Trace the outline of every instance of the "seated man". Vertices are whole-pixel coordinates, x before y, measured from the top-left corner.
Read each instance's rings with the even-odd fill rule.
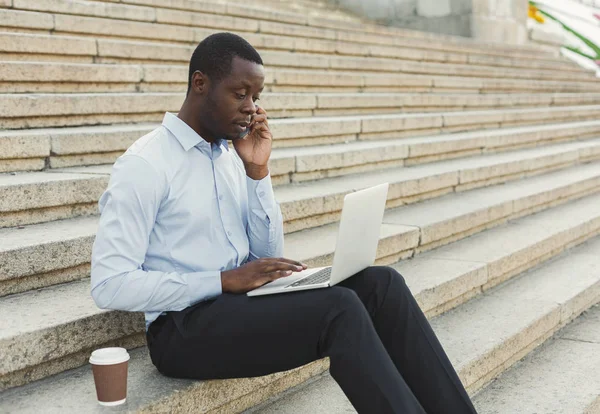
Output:
[[[161,126],[135,142],[115,163],[108,188],[99,201],[101,217],[92,255],[91,294],[100,308],[145,312],[148,345],[152,361],[162,374],[178,378],[213,379],[260,376],[297,367],[324,357],[330,357],[330,372],[359,413],[475,413],[472,403],[431,328],[400,274],[388,267],[370,267],[334,287],[275,295],[248,297],[245,293],[270,281],[307,268],[297,261],[282,258],[284,236],[281,210],[275,200],[267,165],[271,152],[272,138],[265,110],[255,105],[264,86],[263,62],[256,50],[241,37],[225,32],[207,37],[198,46],[190,59],[187,97],[177,116],[167,112]]]

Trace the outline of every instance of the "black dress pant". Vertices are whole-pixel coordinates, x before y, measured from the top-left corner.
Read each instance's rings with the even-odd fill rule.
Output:
[[[476,412],[464,388],[431,327],[399,273],[388,267],[370,267],[333,287],[283,294],[249,297],[244,294],[223,294],[212,300],[202,302],[178,312],[167,312],[150,325],[147,337],[152,362],[162,374],[171,377],[201,379],[219,379],[260,376],[294,368],[324,357],[330,357],[330,373],[359,413],[379,414],[396,413],[460,414]]]

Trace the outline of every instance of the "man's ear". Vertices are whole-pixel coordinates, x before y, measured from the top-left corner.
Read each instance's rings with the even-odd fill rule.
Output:
[[[210,81],[206,75],[201,72],[202,71],[196,70],[192,75],[191,89],[194,92],[201,95],[205,94],[209,87]]]

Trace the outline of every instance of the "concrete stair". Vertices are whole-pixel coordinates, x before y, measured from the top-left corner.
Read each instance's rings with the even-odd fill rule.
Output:
[[[280,201],[286,224],[286,231],[303,229],[307,231],[315,225],[329,223],[337,219],[344,194],[383,181],[391,182],[389,206],[401,206],[446,194],[503,182],[556,170],[554,178],[562,177],[563,192],[550,190],[549,197],[558,200],[567,196],[597,189],[598,163],[565,169],[586,160],[586,148],[574,143],[536,150],[527,150],[514,154],[493,155],[474,160],[456,160],[423,167],[413,167],[385,173],[363,174],[360,178],[355,176],[319,181],[301,186],[276,187],[276,196]],[[96,217],[85,217],[96,212],[95,201],[109,177],[96,174],[78,174],[79,181],[71,184],[88,190],[95,182],[97,186],[96,197],[89,197],[85,203],[74,204],[76,200],[71,199],[71,205],[45,208],[42,215],[32,216],[26,204],[20,212],[4,215],[5,228],[0,230],[0,250],[2,277],[0,295],[20,292],[30,288],[46,286],[86,275],[97,221]],[[333,250],[334,226],[325,226],[312,230],[318,232],[307,236],[314,238],[329,234],[330,243],[327,252]],[[540,194],[539,204],[549,200],[541,198],[542,188],[551,189],[560,182],[540,176],[536,182],[546,181],[546,187],[530,188]],[[59,180],[46,190],[49,195],[61,191]],[[28,220],[37,219],[47,222],[35,225],[21,226]],[[64,212],[60,221],[52,221],[52,212]],[[17,200],[21,196],[5,193],[7,200]],[[288,238],[297,237],[301,246],[304,235],[289,234]],[[473,217],[459,215],[467,226]],[[29,194],[42,194],[33,186],[28,189]],[[13,185],[14,191],[24,191],[22,185]],[[537,204],[532,204],[517,208],[524,211]],[[61,174],[35,173],[60,178]],[[511,187],[518,188],[521,184],[514,180]],[[80,197],[79,191],[73,191],[70,195]],[[487,202],[498,202],[497,196]],[[318,254],[322,245],[314,249]],[[28,257],[28,261],[23,261],[21,257]],[[481,218],[472,223],[481,223]],[[487,191],[496,193],[497,189]],[[303,258],[311,258],[305,254]]]
[[[561,221],[554,214],[552,227],[546,226],[551,233],[540,233],[542,241],[535,245],[537,252],[528,251],[525,264],[514,255],[506,259],[507,263],[491,264],[485,280],[459,281],[459,286],[441,287],[438,278],[423,290],[427,295],[431,289],[439,294],[444,288],[454,290],[436,298],[434,303],[425,301],[422,309],[432,315],[457,305],[480,291],[503,281],[535,262],[534,258],[554,253],[600,232],[600,211],[593,207],[600,199],[597,195],[584,197],[600,190],[600,164],[589,165],[527,179],[521,182],[474,190],[465,193],[448,195],[425,203],[399,207],[386,212],[378,252],[378,263],[388,264],[463,238],[515,218],[583,197],[579,202],[573,202],[563,207],[579,206],[577,211]],[[51,287],[37,294],[31,291],[7,297],[0,302],[13,309],[21,302],[23,309],[4,336],[5,352],[11,355],[22,346],[23,340],[35,347],[38,353],[37,360],[32,350],[26,357],[7,360],[10,368],[5,367],[1,375],[3,387],[20,385],[41,375],[45,376],[82,362],[81,358],[91,347],[100,345],[104,341],[124,340],[143,329],[143,319],[141,314],[102,311],[95,308],[90,296],[81,293],[89,288],[89,281]],[[3,230],[1,256],[12,273],[3,282],[3,294],[10,293],[23,286],[32,289],[85,276],[97,220],[89,218],[55,222],[22,228]],[[337,223],[293,233],[287,237],[285,254],[314,266],[330,264],[334,248]],[[104,331],[101,337],[95,332],[106,324],[108,314],[121,314],[125,320],[115,332]],[[72,323],[73,332],[51,335],[38,324],[47,322],[52,329]],[[50,305],[60,296],[76,298],[77,303],[59,300],[56,305],[72,307],[73,311],[50,310],[41,303]],[[72,347],[85,347],[75,350],[45,342],[73,336]],[[62,324],[42,316],[48,313],[63,320]],[[508,232],[512,241],[511,248],[515,248],[515,228]],[[30,258],[26,269],[21,258],[26,255]],[[29,326],[35,326],[28,336],[22,332]],[[77,336],[91,334],[93,338],[84,340]],[[92,326],[90,319],[97,315],[96,324]],[[136,346],[143,342],[138,334]],[[530,243],[533,238],[527,237],[524,242]],[[435,264],[429,273],[434,275]],[[54,354],[47,354],[46,350],[53,350]]]
[[[304,92],[309,91],[328,92],[439,92],[483,94],[505,92],[598,92],[597,85],[591,82],[576,82],[570,79],[561,81],[554,80],[493,78],[489,77],[467,77],[446,73],[442,75],[381,73],[340,70],[327,70],[306,67],[301,69],[266,67],[265,92]],[[17,48],[18,55],[0,65],[0,91],[8,93],[77,92],[111,91],[116,92],[160,92],[185,91],[187,86],[187,66],[165,62],[160,65],[131,59],[118,63],[103,64],[95,63],[45,62],[47,69],[46,75],[40,75],[35,63],[26,60],[47,61],[50,55],[27,55]],[[67,43],[67,38],[53,36],[39,38],[40,50],[56,50],[62,58],[70,51],[74,53],[78,46]],[[124,58],[141,53],[149,53],[159,47],[153,44],[125,42],[122,47],[129,46],[122,54]],[[19,38],[26,36],[21,41],[28,46],[37,39],[36,35],[6,34],[0,32],[0,38],[4,37],[7,44],[13,41],[10,36]],[[157,56],[169,56],[179,49],[175,46],[162,46],[155,52]],[[181,63],[188,60],[192,52],[192,48],[181,52]]]
[[[354,71],[369,73],[397,73],[435,75],[444,75],[450,71],[456,76],[472,76],[486,78],[504,78],[577,81],[587,83],[595,83],[595,75],[580,69],[562,71],[561,68],[529,68],[515,67],[513,61],[506,62],[498,68],[495,61],[487,65],[472,65],[468,63],[441,63],[421,57],[411,60],[405,60],[383,57],[328,55],[296,51],[292,45],[292,52],[287,47],[283,50],[268,50],[258,47],[265,64],[272,68],[303,68],[315,70]],[[22,51],[26,46],[20,43],[40,43],[40,53],[42,43],[55,43],[56,53],[62,55],[63,49],[67,45],[79,46],[71,51],[76,62],[89,62],[93,59],[96,63],[159,63],[170,64],[188,62],[194,46],[179,46],[163,43],[155,45],[151,43],[121,40],[99,40],[89,43],[87,38],[67,37],[26,34],[10,34],[3,36],[8,45],[4,47],[14,53]],[[174,51],[166,55],[162,51],[176,47],[180,57],[174,56]],[[29,60],[32,56],[38,61],[37,54],[30,56],[16,57],[10,60]],[[98,30],[107,30],[102,26],[104,22],[97,22]],[[159,36],[161,28],[156,27],[151,30]],[[199,42],[211,32],[197,36]],[[146,50],[143,54],[139,51],[136,55],[134,50]],[[84,20],[77,16],[76,21]],[[243,35],[251,41],[250,36]],[[79,30],[85,30],[86,25]]]
[[[145,345],[143,314],[136,313],[116,312],[99,310],[89,296],[89,279],[35,291],[31,291],[21,295],[14,295],[3,299],[0,306],[4,312],[14,312],[18,317],[12,320],[3,328],[2,339],[2,352],[12,357],[3,360],[1,389],[17,385],[85,364],[92,350],[105,344],[133,348]],[[91,332],[101,333],[97,335],[90,335]],[[112,326],[104,330],[103,326]]]
[[[227,30],[241,34],[260,50],[266,65],[266,87],[259,104],[267,109],[275,138],[270,170],[284,217],[286,255],[314,266],[330,264],[344,194],[385,181],[391,183],[376,263],[394,266],[401,272],[429,318],[478,406],[492,412],[501,408],[502,391],[519,392],[519,387],[486,385],[500,375],[499,383],[518,383],[529,374],[512,374],[510,367],[599,300],[600,209],[600,85],[594,76],[562,58],[556,50],[525,45],[510,46],[373,25],[316,0],[256,0],[243,7],[225,0],[49,0],[0,0],[0,313],[7,315],[0,336],[0,399],[0,412],[98,412],[87,358],[92,349],[115,344],[132,350],[128,403],[114,411],[234,413],[250,409],[256,412],[344,412],[350,405],[327,375],[327,360],[260,378],[195,382],[163,378],[150,363],[144,343],[142,314],[97,309],[89,294],[89,261],[98,221],[97,201],[109,181],[112,164],[134,141],[157,126],[166,111],[176,112],[185,96],[188,59],[198,42],[213,32]],[[563,412],[591,414],[599,405],[582,386],[576,404],[567,403]],[[573,355],[569,363],[588,368]]]
[[[159,47],[169,44],[185,49],[215,30],[226,30],[241,33],[265,52],[281,50],[291,50],[297,52],[332,53],[349,56],[369,56],[417,61],[428,60],[440,62],[469,63],[477,66],[494,64],[534,69],[550,69],[554,64],[578,74],[586,73],[570,62],[557,56],[535,54],[530,51],[500,50],[494,45],[481,46],[448,44],[436,38],[438,44],[432,46],[428,40],[418,40],[397,36],[355,33],[340,29],[333,30],[250,19],[229,18],[221,15],[218,20],[212,15],[157,8],[158,18],[165,19],[159,23],[153,23],[110,18],[103,18],[55,13],[43,13],[9,9],[0,9],[4,19],[11,21],[3,26],[9,28],[14,35],[7,35],[6,39],[13,39],[2,51],[7,54],[16,52],[26,38],[32,39],[32,44],[24,51],[29,53],[59,55],[51,49],[45,52],[34,44],[48,36],[55,45],[63,41],[80,47],[68,54],[89,62],[89,57],[102,50],[106,52],[138,42],[149,42]],[[94,7],[100,4],[96,1],[77,2],[68,0],[69,6],[79,6],[84,4]],[[160,58],[154,54],[154,61],[176,61],[174,53]],[[101,41],[95,44],[89,41],[91,35],[97,35]],[[147,55],[141,54],[130,57],[153,56],[152,52]],[[519,62],[519,58],[526,58],[532,62]],[[108,36],[102,27],[110,28]],[[157,31],[164,31],[164,36],[157,35]],[[40,4],[26,0],[36,7]]]
[[[599,257],[596,253],[600,240],[596,238],[573,252],[492,290],[486,290],[508,277],[497,275],[501,262],[522,264],[507,274],[511,276],[535,266],[546,259],[599,233],[598,196],[592,196],[521,219],[405,261],[396,265],[420,303],[430,316],[445,308],[457,306],[485,288],[486,293],[432,320],[432,324],[471,394],[592,304],[600,300],[600,275],[597,270]],[[135,411],[169,409],[179,412],[201,407],[204,412],[237,412],[265,400],[271,394],[299,383],[325,370],[328,361],[322,360],[295,370],[254,379],[197,382],[167,379],[153,371],[144,350],[138,350],[131,362],[130,395],[126,409]],[[0,306],[22,315],[21,323],[9,325],[1,345],[23,350],[22,340],[28,336],[43,336],[43,342],[31,356],[7,360],[3,368],[49,357],[69,329],[75,330],[79,336],[71,343],[79,346],[89,339],[91,332],[104,327],[111,317],[125,317],[117,329],[119,334],[130,333],[131,315],[95,310],[90,298],[74,294],[88,288],[84,281],[8,297],[2,300]],[[4,392],[0,401],[8,412],[31,412],[53,392],[60,390],[60,402],[50,407],[48,412],[91,412],[97,409],[93,394],[89,392],[92,382],[90,369],[84,368]],[[31,307],[29,302],[46,304],[44,311],[53,316],[40,318],[40,312],[27,312]],[[62,336],[43,334],[41,323],[46,324],[50,330],[64,329]],[[80,319],[67,317],[59,311],[61,307],[72,307]],[[308,412],[315,404],[305,403],[301,411],[283,411],[279,405],[274,412]],[[339,396],[328,394],[326,403],[335,402]],[[574,261],[578,266],[577,278],[571,272]],[[228,393],[218,392],[223,385],[227,387]],[[85,329],[76,329],[77,324],[84,324]],[[144,323],[138,318],[138,329]],[[63,298],[66,303],[53,298]]]
[[[509,94],[479,94],[457,93],[430,94],[414,93],[373,93],[369,92],[353,93],[312,93],[266,92],[261,95],[259,104],[269,111],[269,118],[279,118],[366,114],[454,111],[493,109],[503,109],[539,107],[558,107],[582,105],[597,105],[600,101],[600,93],[577,94],[571,93]],[[21,118],[31,113],[30,117],[77,117],[99,115],[115,115],[119,114],[146,119],[151,115],[155,121],[161,112],[178,110],[185,97],[185,92],[179,93],[158,92],[140,93],[113,92],[107,90],[94,93],[67,93],[3,94],[0,104],[3,110],[2,119]],[[102,85],[95,82],[89,84],[95,89]],[[47,86],[60,88],[60,84]]]
[[[579,412],[587,414],[595,414],[600,412],[600,397],[598,393],[600,386],[600,365],[598,359],[600,348],[600,306],[595,306],[578,318],[576,322],[557,333],[549,343],[545,345],[508,371],[485,390],[476,396],[474,402],[480,413],[510,413],[518,411],[524,413],[544,412],[549,413]]]
[[[378,154],[384,157],[381,161],[392,162],[396,165],[410,165],[469,155],[503,151],[554,142],[574,140],[597,136],[599,121],[586,121],[586,115],[594,112],[595,106],[557,108],[545,110],[534,109],[526,110],[456,112],[439,114],[373,115],[360,117],[310,118],[275,120],[270,121],[271,130],[277,135],[270,167],[272,175],[280,182],[302,181],[312,177],[339,175],[350,172],[349,168],[363,166]],[[61,128],[6,131],[0,132],[0,173],[112,163],[138,138],[151,131],[157,124],[124,124],[96,127]],[[385,164],[378,164],[373,168],[385,168]],[[530,126],[515,127],[521,123]],[[562,118],[563,124],[554,123]],[[545,125],[540,125],[544,119],[548,121]]]
[[[0,296],[78,279],[88,275],[91,247],[97,224],[97,218],[85,216],[33,225],[0,229],[0,258],[1,268]],[[447,242],[452,236],[462,232],[477,231],[480,226],[493,224],[497,221],[534,208],[542,208],[548,201],[559,202],[598,190],[598,170],[597,163],[557,172],[549,178],[542,176],[531,184],[529,197],[522,195],[522,205],[512,208],[501,203],[499,187],[486,191],[497,194],[489,200],[479,200],[472,210],[450,209],[456,216],[439,216],[435,208],[446,208],[447,201],[432,205],[430,223],[419,221],[427,233],[423,239],[429,247],[434,243]],[[501,156],[489,156],[485,165],[482,160],[469,171],[456,169],[458,162],[447,163],[446,170],[438,169],[415,173],[392,186],[391,196],[396,198],[390,202],[390,206],[408,203],[463,189],[458,184],[460,180],[471,181],[479,176],[479,187],[486,183],[503,182],[533,174],[540,171],[528,171],[538,162],[543,162],[542,151],[523,151],[524,158]],[[331,186],[328,193],[316,186],[305,195],[296,192],[293,186],[286,192],[285,187],[275,188],[287,221],[286,230],[334,221],[337,216],[342,196],[353,188],[360,188],[388,178],[374,175],[361,181],[338,181],[337,187]],[[288,235],[288,245],[296,243],[300,247],[288,253],[318,264],[326,260],[333,250],[335,224]],[[405,255],[417,246],[413,243],[420,237],[413,227],[408,228],[391,226],[385,240],[392,245],[386,256]],[[306,238],[323,240],[324,244],[319,244],[308,252],[304,247]],[[555,163],[538,169],[542,171],[565,168],[565,163]],[[557,146],[554,154],[569,154],[564,146]],[[421,209],[423,205],[414,205],[413,212]],[[407,205],[403,209],[403,217],[411,206]],[[88,204],[88,213],[92,212],[94,205]],[[520,187],[518,182],[512,182],[512,188]],[[297,219],[302,214],[308,217],[304,220]],[[575,159],[581,149],[575,148]],[[49,215],[45,212],[44,218],[50,221]],[[396,244],[394,239],[404,239]],[[322,211],[325,205],[330,209]],[[487,214],[485,208],[492,208]],[[425,219],[420,215],[416,220]],[[538,187],[543,181],[547,184]]]
[[[527,55],[534,63],[522,63],[525,57],[517,52],[501,52],[499,57],[494,50],[456,50],[457,56],[442,54],[435,50],[425,54],[418,50],[429,48],[426,43],[412,45],[410,40],[401,44],[384,46],[364,44],[365,34],[360,34],[349,40],[347,44],[332,40],[320,40],[302,33],[287,33],[260,34],[238,32],[259,48],[263,55],[273,66],[341,69],[375,60],[364,68],[358,65],[357,70],[393,71],[412,72],[416,69],[425,68],[431,73],[438,73],[442,66],[438,63],[446,63],[468,73],[488,68],[497,76],[502,77],[502,72],[493,69],[498,66],[510,69],[517,68],[552,78],[551,69],[566,70],[578,78],[592,80],[592,74],[560,58],[545,59]],[[150,25],[144,29],[125,21],[120,22],[121,26],[115,26],[113,37],[103,36],[102,25],[112,20],[84,18],[93,27],[81,26],[76,28],[74,33],[64,33],[54,30],[26,31],[10,28],[11,32],[2,33],[3,44],[0,53],[7,61],[55,61],[89,63],[159,63],[164,64],[185,63],[197,43],[216,29],[191,32],[179,43],[177,38],[164,40],[155,33],[165,28]],[[4,11],[4,17],[14,20],[27,15],[33,23],[45,16],[50,23],[57,16],[34,13]],[[140,37],[140,30],[150,33],[148,38]],[[465,58],[467,52],[484,55]],[[83,18],[72,16],[68,25]],[[329,39],[337,37],[339,33],[333,32]],[[185,31],[197,29],[180,28]],[[138,29],[129,31],[129,26]],[[285,63],[282,58],[291,59]],[[128,37],[127,32],[136,38]]]
[[[332,42],[368,44],[418,48],[448,52],[476,51],[487,55],[516,56],[557,62],[557,53],[530,46],[509,47],[499,44],[488,44],[462,39],[391,28],[383,28],[367,24],[351,25],[336,19],[312,19],[306,16],[281,14],[264,8],[256,9],[251,6],[241,9],[235,4],[216,4],[207,2],[157,1],[152,0],[124,2],[130,4],[113,4],[100,1],[80,1],[64,0],[42,3],[29,0],[4,0],[3,20],[11,21],[6,26],[16,32],[64,34],[72,33],[83,34],[99,34],[103,37],[140,38],[186,43],[194,42],[209,29],[236,31],[250,35],[257,33],[261,36],[276,35],[267,39],[272,43],[284,44],[291,37],[312,39],[311,50],[322,52],[337,52],[332,47]],[[354,54],[361,53],[358,48],[349,46],[347,50]],[[253,38],[252,43],[262,47],[261,37]],[[301,45],[308,41],[294,43],[296,50],[302,50]],[[431,45],[430,39],[435,39],[438,45]],[[318,45],[329,45],[316,49]]]
[[[540,266],[431,321],[433,327],[470,394],[474,394],[491,376],[503,371],[580,314],[592,304],[600,300],[600,258],[597,253],[600,246],[600,239],[596,238],[549,263]],[[595,413],[591,407],[597,399],[600,380],[598,371],[598,330],[600,322],[596,308],[563,331],[557,333],[554,341],[528,357],[474,398],[479,413]],[[269,404],[248,411],[248,413],[277,414],[340,413],[355,412],[339,387],[329,375],[325,374],[310,385]],[[460,263],[474,265],[468,252]],[[459,252],[454,249],[453,260],[457,260]],[[572,381],[578,384],[575,388]]]
[[[386,119],[418,119],[425,123],[430,119],[429,125],[421,126],[430,130],[445,127],[450,131],[464,130],[463,126],[470,125],[465,120],[466,116],[477,117],[476,121],[483,126],[487,123],[491,123],[490,127],[508,124],[538,123],[543,121],[568,119],[581,114],[581,120],[591,111],[597,111],[600,100],[600,94],[594,93],[579,95],[568,93],[530,95],[488,94],[427,94],[379,93],[265,93],[259,102],[269,113],[270,118],[326,118],[334,116],[341,117],[349,124],[365,123],[384,124]],[[44,94],[3,94],[0,99],[0,126],[7,129],[38,128],[60,126],[130,122],[160,122],[166,111],[176,112],[185,98],[185,93],[121,93],[103,92],[97,93]],[[343,130],[344,134],[378,132],[381,127],[374,131],[375,126],[366,126],[360,130],[355,127],[351,131]],[[303,124],[326,121],[315,119],[298,119]],[[369,114],[386,114],[383,118]]]
[[[303,179],[322,178],[316,181],[287,184],[276,189],[276,195],[280,202],[288,232],[323,224],[332,220],[331,214],[341,210],[343,196],[359,188],[365,188],[381,180],[390,182],[391,190],[388,195],[388,205],[404,204],[429,198],[452,191],[459,191],[514,179],[600,158],[600,142],[596,139],[542,148],[522,150],[514,153],[490,155],[476,159],[465,158],[409,167],[395,166],[383,171],[366,172],[360,175],[352,174],[353,170],[344,170],[345,175],[325,179],[318,166],[319,162],[330,160],[298,156],[289,162],[301,160],[305,162],[304,171],[310,171],[311,162],[316,173]],[[0,228],[29,224],[93,214],[97,211],[96,203],[108,183],[112,167],[108,165],[93,167],[78,167],[36,172],[0,174],[0,193],[3,201],[0,205]],[[273,175],[285,184],[285,175],[290,173],[284,169],[286,159],[281,156],[281,162],[273,160],[285,172]],[[330,158],[335,162],[348,164],[351,153],[345,158],[334,153]],[[429,147],[443,149],[443,142],[435,141]],[[363,163],[368,164],[369,160],[362,154]],[[370,157],[376,161],[376,153]],[[306,221],[313,219],[312,225]]]
[[[514,48],[510,51],[497,45],[461,44],[438,37],[438,42],[432,42],[412,36],[389,36],[310,26],[308,20],[295,25],[283,18],[284,22],[270,21],[279,17],[263,12],[261,16],[245,18],[227,16],[232,7],[226,5],[196,4],[209,13],[197,13],[193,3],[157,6],[155,2],[150,2],[152,7],[140,5],[113,4],[97,1],[83,1],[63,0],[42,3],[30,0],[10,0],[0,12],[0,28],[4,31],[0,53],[6,60],[52,60],[97,63],[119,63],[160,62],[168,64],[186,62],[195,44],[214,30],[238,31],[261,50],[265,63],[271,68],[301,68],[333,71],[396,72],[415,74],[472,76],[498,78],[577,81],[596,84],[594,73],[585,72],[571,63],[545,53],[533,52],[531,47]]]

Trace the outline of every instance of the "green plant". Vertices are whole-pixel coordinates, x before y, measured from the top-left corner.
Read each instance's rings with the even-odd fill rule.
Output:
[[[594,56],[584,52],[575,47],[569,46],[563,46],[567,49],[571,51],[587,58],[595,61],[600,59],[600,47],[595,43],[566,24],[559,19],[548,12],[540,9],[540,5],[533,1],[529,1],[529,4],[534,6],[538,9],[539,13],[556,22],[562,26],[565,30],[571,33],[585,43],[588,47],[594,51],[596,55]]]

